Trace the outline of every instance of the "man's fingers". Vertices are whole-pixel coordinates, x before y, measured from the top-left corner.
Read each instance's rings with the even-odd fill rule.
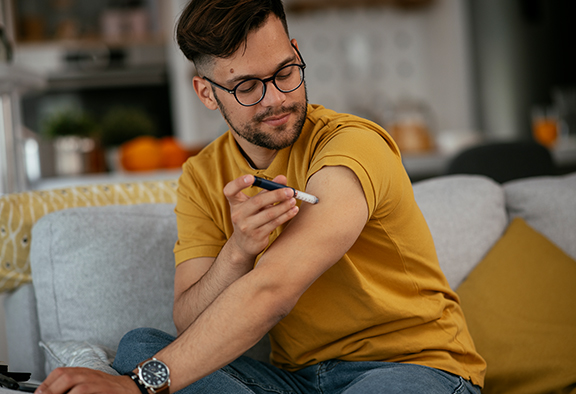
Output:
[[[281,188],[269,191],[264,190],[250,198],[242,191],[254,183],[254,175],[244,175],[228,183],[224,189],[224,193],[230,204],[230,218],[234,227],[234,232],[233,236],[237,246],[249,255],[254,257],[264,249],[268,243],[270,233],[279,226],[285,223],[297,214],[298,210],[294,196],[294,191],[290,188]],[[286,185],[286,176],[276,176],[273,181]]]
[[[252,214],[263,208],[286,200],[292,198],[294,193],[292,189],[288,188],[282,188],[271,191],[264,191],[253,197],[252,197],[254,210],[248,214]],[[247,201],[249,199],[242,191],[253,184],[254,180],[254,176],[250,175],[245,175],[235,179],[226,185],[223,191],[230,204],[233,205]],[[286,185],[286,177],[282,175],[275,177],[275,181],[278,180],[282,184]]]
[[[282,175],[277,175],[272,181],[286,186],[287,184],[287,180],[286,176]]]
[[[223,192],[226,197],[230,203],[241,202],[245,201],[248,198],[241,191],[253,184],[255,178],[251,175],[245,175],[235,179],[227,184],[224,188]]]
[[[73,394],[77,392],[84,393],[116,393],[120,394],[138,393],[138,388],[133,383],[129,377],[123,376],[112,376],[100,371],[84,368],[58,368],[53,371],[39,387],[35,392],[41,394],[63,394],[69,392]]]
[[[35,393],[48,394],[56,394],[65,393],[69,391],[74,385],[74,375],[70,373],[70,369],[66,368],[57,368],[49,374],[49,375],[38,388]]]
[[[292,218],[298,213],[299,209],[296,204],[296,200],[292,198],[288,200],[270,207],[268,207],[257,214],[254,219],[255,221],[256,228],[265,233],[269,234],[277,227],[283,224]]]

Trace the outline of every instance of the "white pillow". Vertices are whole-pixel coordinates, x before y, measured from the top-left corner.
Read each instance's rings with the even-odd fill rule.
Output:
[[[454,175],[441,177],[415,183],[413,187],[416,200],[427,222],[433,237],[441,267],[452,289],[456,289],[472,270],[481,260],[503,233],[507,225],[507,217],[505,209],[504,194],[501,186],[487,177],[471,175]]]
[[[576,259],[576,172],[568,175],[552,177],[541,177],[511,181],[504,185],[507,208],[511,217],[522,217],[533,228],[545,236],[573,258]]]
[[[40,341],[40,347],[44,349],[46,356],[46,370],[52,370],[61,367],[80,367],[89,368],[105,372],[111,375],[119,375],[111,366],[115,357],[116,351],[105,347],[96,345],[83,341],[47,341],[49,342]]]

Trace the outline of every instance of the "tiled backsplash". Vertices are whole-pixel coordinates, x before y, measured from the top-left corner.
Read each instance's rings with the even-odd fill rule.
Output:
[[[331,10],[292,17],[290,21],[290,34],[298,40],[301,51],[307,63],[306,78],[310,101],[319,103],[338,111],[355,113],[381,121],[385,111],[396,101],[405,97],[423,100],[429,97],[425,82],[423,52],[421,16],[415,13],[400,12],[391,8],[379,8],[371,10],[360,9],[354,10]]]

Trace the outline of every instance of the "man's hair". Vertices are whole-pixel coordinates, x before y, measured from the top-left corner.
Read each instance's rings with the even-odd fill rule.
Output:
[[[265,22],[269,15],[273,14],[281,20],[288,36],[288,29],[282,0],[191,0],[181,14],[176,27],[176,36],[179,47],[186,57],[195,64],[198,69],[210,63],[215,58],[226,58],[233,55],[247,39],[249,33],[261,27]]]

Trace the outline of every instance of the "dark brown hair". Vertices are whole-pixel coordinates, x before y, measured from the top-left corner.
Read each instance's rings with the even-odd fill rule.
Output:
[[[195,64],[197,68],[207,64],[213,57],[226,58],[233,55],[246,40],[250,32],[261,27],[271,14],[277,16],[282,22],[288,35],[288,29],[282,0],[191,0],[182,12],[176,27],[176,36],[179,47],[186,57]]]

